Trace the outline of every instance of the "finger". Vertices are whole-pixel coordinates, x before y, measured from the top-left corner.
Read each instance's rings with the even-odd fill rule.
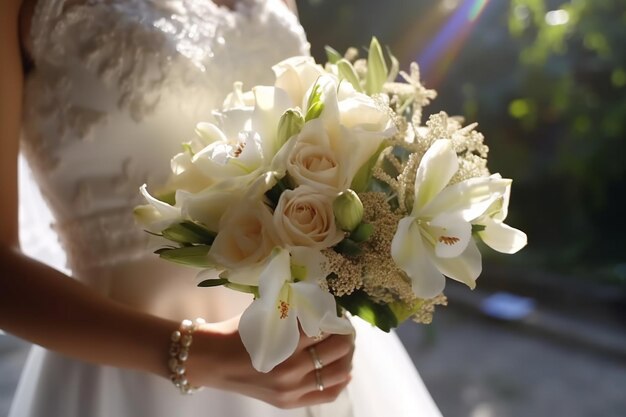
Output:
[[[331,336],[331,334],[322,332],[319,336],[315,337],[310,337],[305,334],[300,326],[300,338],[298,346],[297,345],[296,351],[301,351],[306,349],[311,346],[316,344],[323,340],[324,340]]]
[[[322,391],[317,391],[308,393],[299,398],[296,403],[296,406],[299,407],[330,402],[335,400],[339,395],[346,387],[350,383],[350,378],[342,383],[326,388]]]
[[[351,359],[354,349],[354,343],[351,335],[332,335],[332,336],[310,347],[309,349],[314,348],[318,358],[324,367],[329,365],[345,356],[350,356]],[[311,366],[314,366],[314,360],[310,359]]]
[[[349,380],[352,366],[351,363],[351,357],[345,357],[336,361],[330,365],[319,370],[313,370],[306,375],[301,381],[297,390],[297,394],[301,396],[313,391],[319,391],[318,381],[321,383],[324,389],[343,383]],[[318,380],[318,372],[319,374],[319,381]]]

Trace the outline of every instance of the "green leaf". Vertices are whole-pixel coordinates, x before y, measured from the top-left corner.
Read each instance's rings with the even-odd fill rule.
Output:
[[[398,321],[395,315],[388,305],[378,304],[371,300],[371,299],[363,290],[356,290],[352,294],[339,297],[335,297],[337,304],[344,308],[352,314],[360,317],[371,324],[386,332],[398,326]]]
[[[211,268],[215,266],[208,257],[208,253],[210,249],[210,246],[204,245],[200,245],[196,246],[191,246],[171,249],[163,248],[155,252],[162,258],[171,262],[188,266],[203,268]]]
[[[329,46],[325,46],[325,50],[328,62],[332,64],[336,64],[342,57],[340,53],[331,47]]]
[[[374,230],[374,226],[370,224],[362,223],[350,234],[350,239],[358,243],[366,241],[373,234]]]
[[[322,100],[322,90],[320,85],[316,82],[313,88],[307,104],[307,110],[305,118],[305,122],[318,118],[322,112],[324,107],[324,104]]]
[[[360,81],[356,72],[356,71],[351,63],[345,59],[342,59],[337,62],[338,73],[340,79],[348,81],[354,87],[357,92],[364,92],[360,84]]]
[[[221,286],[229,282],[228,281],[228,280],[223,278],[219,278],[217,279],[208,279],[201,282],[196,286],[201,287],[210,287]]]
[[[354,241],[348,238],[344,239],[335,246],[334,245],[334,250],[337,252],[350,257],[355,257],[361,255],[362,251],[358,244]]]
[[[366,80],[366,91],[368,95],[380,93],[387,78],[388,71],[381,47],[376,37],[373,37],[368,52],[368,68]]]
[[[144,233],[145,232],[153,236],[159,237],[163,237],[163,235],[159,233],[157,233],[144,229]]]
[[[174,249],[178,249],[175,247],[162,247],[164,248],[160,248],[154,251],[153,253],[159,255],[164,252],[167,251]]]
[[[377,162],[380,155],[383,150],[388,146],[384,141],[379,148],[361,168],[357,172],[351,184],[350,188],[357,193],[361,193],[366,191],[369,185],[372,175],[372,171]]]
[[[472,234],[475,235],[480,232],[484,231],[486,228],[486,226],[484,225],[476,224],[472,224]]]
[[[275,208],[277,205],[280,197],[282,193],[286,190],[292,189],[289,184],[289,179],[287,175],[281,179],[269,190],[264,194],[271,203],[272,208]]]
[[[305,121],[309,121],[318,118],[321,114],[324,108],[324,103],[320,101],[319,101],[315,103],[308,109],[305,119]]]
[[[196,155],[195,154],[192,149],[191,144],[190,142],[184,142],[186,143],[182,143],[183,152],[189,153],[192,156]]]
[[[307,270],[306,266],[300,265],[290,264],[291,275],[295,282],[305,280],[307,276]]]
[[[226,282],[228,283],[224,284],[225,287],[239,292],[253,294],[255,299],[259,297],[259,292],[258,287],[254,286],[239,284],[230,282]]]
[[[202,244],[211,245],[215,238],[216,234],[202,226],[192,221],[184,221],[180,223],[176,223],[165,229],[162,232],[163,237],[174,242],[185,244]]]
[[[175,199],[176,192],[175,191],[171,191],[165,193],[159,194],[154,197],[158,199],[158,200],[170,205],[174,206],[176,202]]]
[[[398,323],[401,323],[417,313],[423,305],[423,300],[418,299],[411,304],[404,303],[399,301],[389,304],[389,307],[395,316]]]

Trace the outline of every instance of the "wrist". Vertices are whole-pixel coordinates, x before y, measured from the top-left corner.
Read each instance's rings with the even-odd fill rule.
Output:
[[[238,332],[238,318],[216,323],[205,323],[196,329],[193,343],[194,345],[187,362],[187,378],[192,385],[205,386],[224,389],[228,387],[228,381],[233,380],[239,372],[238,368],[247,367],[250,362],[244,349]]]

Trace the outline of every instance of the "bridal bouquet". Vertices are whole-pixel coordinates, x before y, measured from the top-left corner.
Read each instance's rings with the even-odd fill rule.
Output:
[[[135,208],[135,216],[146,229],[169,242],[155,253],[170,261],[201,268],[199,287],[222,286],[254,294],[254,300],[240,318],[240,334],[256,369],[265,373],[294,353],[299,337],[299,325],[310,338],[326,333],[350,333],[353,329],[343,313],[348,310],[386,331],[409,318],[428,324],[436,305],[447,302],[442,294],[446,276],[472,287],[481,271],[481,258],[476,239],[503,253],[515,253],[527,243],[525,234],[504,224],[512,180],[487,172],[487,150],[481,134],[444,113],[435,114],[422,124],[422,109],[436,94],[421,85],[417,64],[413,64],[409,73],[399,72],[396,59],[389,57],[389,66],[378,42],[373,38],[367,59],[360,59],[352,49],[343,57],[328,48],[329,61],[324,68],[309,57],[293,57],[276,65],[274,86],[255,86],[247,92],[237,82],[221,108],[215,110],[213,122],[198,123],[195,136],[171,161],[173,174],[163,193],[151,195],[143,185],[141,192],[149,204]]]

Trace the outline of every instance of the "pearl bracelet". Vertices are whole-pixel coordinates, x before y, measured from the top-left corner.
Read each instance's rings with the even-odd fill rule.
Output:
[[[197,328],[205,323],[204,319],[198,318],[194,321],[184,320],[181,322],[179,330],[175,330],[171,336],[171,343],[169,352],[170,358],[168,363],[168,367],[171,372],[170,378],[174,385],[180,390],[181,394],[192,394],[200,389],[192,386],[186,378],[186,370],[185,363],[189,357],[189,353],[193,338],[193,333]]]

